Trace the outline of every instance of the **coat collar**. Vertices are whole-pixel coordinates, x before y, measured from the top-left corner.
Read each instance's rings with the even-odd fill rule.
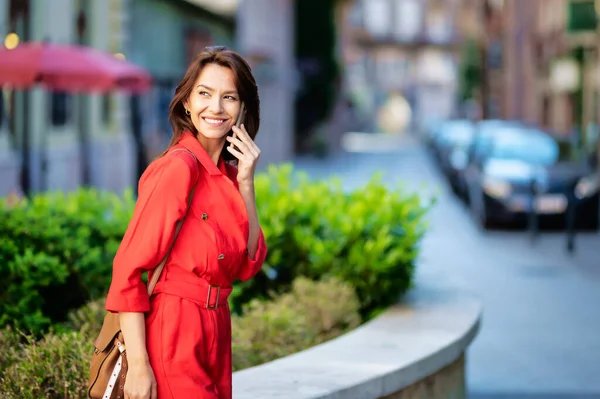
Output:
[[[226,165],[221,155],[219,158],[218,165],[214,163],[204,148],[194,135],[190,132],[186,130],[179,141],[179,143],[194,154],[202,165],[210,175],[226,175]]]

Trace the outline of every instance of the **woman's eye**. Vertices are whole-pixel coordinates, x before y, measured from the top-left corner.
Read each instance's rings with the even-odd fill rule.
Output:
[[[198,95],[205,96],[209,95],[209,93],[205,91],[202,91],[198,93],[200,94]]]
[[[231,96],[227,96],[224,98],[230,99],[228,100],[236,101],[237,99],[235,97]]]

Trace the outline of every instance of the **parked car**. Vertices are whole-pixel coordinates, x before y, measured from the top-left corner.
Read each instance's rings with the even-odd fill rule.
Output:
[[[524,126],[512,125],[498,128],[495,133],[489,136],[481,147],[479,152],[474,152],[472,164],[465,171],[465,177],[471,210],[477,221],[485,228],[493,224],[512,222],[524,222],[532,209],[543,218],[555,217],[564,222],[568,206],[576,204],[577,214],[577,226],[583,228],[598,229],[599,197],[600,180],[596,171],[586,160],[580,160],[573,148],[568,142],[561,142],[540,129]]]
[[[431,139],[431,150],[442,168],[444,168],[444,162],[448,162],[447,160],[453,148],[458,145],[463,146],[471,142],[473,138],[475,129],[474,124],[468,120],[460,120],[447,120],[437,126],[435,134]]]
[[[492,140],[495,134],[501,134],[508,127],[519,127],[523,126],[519,122],[493,119],[491,120],[483,120],[476,123],[473,138],[465,145],[454,147],[450,156],[452,169],[450,180],[453,187],[459,198],[469,203],[468,187],[466,179],[466,172],[476,159],[481,159],[485,157],[490,148]]]

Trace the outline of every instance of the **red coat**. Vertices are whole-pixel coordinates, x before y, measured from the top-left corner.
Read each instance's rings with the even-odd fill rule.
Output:
[[[246,208],[237,185],[237,168],[220,160],[216,166],[202,146],[191,133],[186,133],[175,147],[168,154],[151,163],[139,181],[139,195],[132,218],[114,260],[112,281],[106,301],[106,310],[114,312],[146,312],[147,349],[158,386],[159,399],[200,398],[231,399],[231,335],[230,316],[227,300],[233,281],[250,279],[260,270],[267,253],[265,238],[261,229],[256,255],[252,259],[248,256],[247,249],[249,226]],[[172,241],[176,223],[186,212],[188,195],[194,182],[198,182],[192,204],[152,298],[148,298],[145,285],[140,279],[142,272],[155,268],[165,255]],[[188,149],[198,158],[199,164],[187,151],[172,151],[175,149]]]

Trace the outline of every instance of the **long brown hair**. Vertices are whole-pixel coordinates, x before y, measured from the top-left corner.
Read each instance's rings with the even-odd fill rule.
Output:
[[[184,132],[188,131],[197,136],[198,132],[191,119],[185,112],[183,102],[188,99],[201,72],[206,65],[213,64],[228,68],[233,72],[235,85],[241,101],[245,102],[246,112],[244,120],[244,125],[250,137],[254,140],[259,129],[260,121],[260,103],[257,86],[249,65],[239,54],[223,46],[214,46],[206,48],[196,56],[189,66],[182,80],[177,87],[169,108],[168,116],[174,132],[167,148],[163,155],[173,146],[178,143]],[[237,159],[224,147],[222,153],[224,160],[236,163]]]

